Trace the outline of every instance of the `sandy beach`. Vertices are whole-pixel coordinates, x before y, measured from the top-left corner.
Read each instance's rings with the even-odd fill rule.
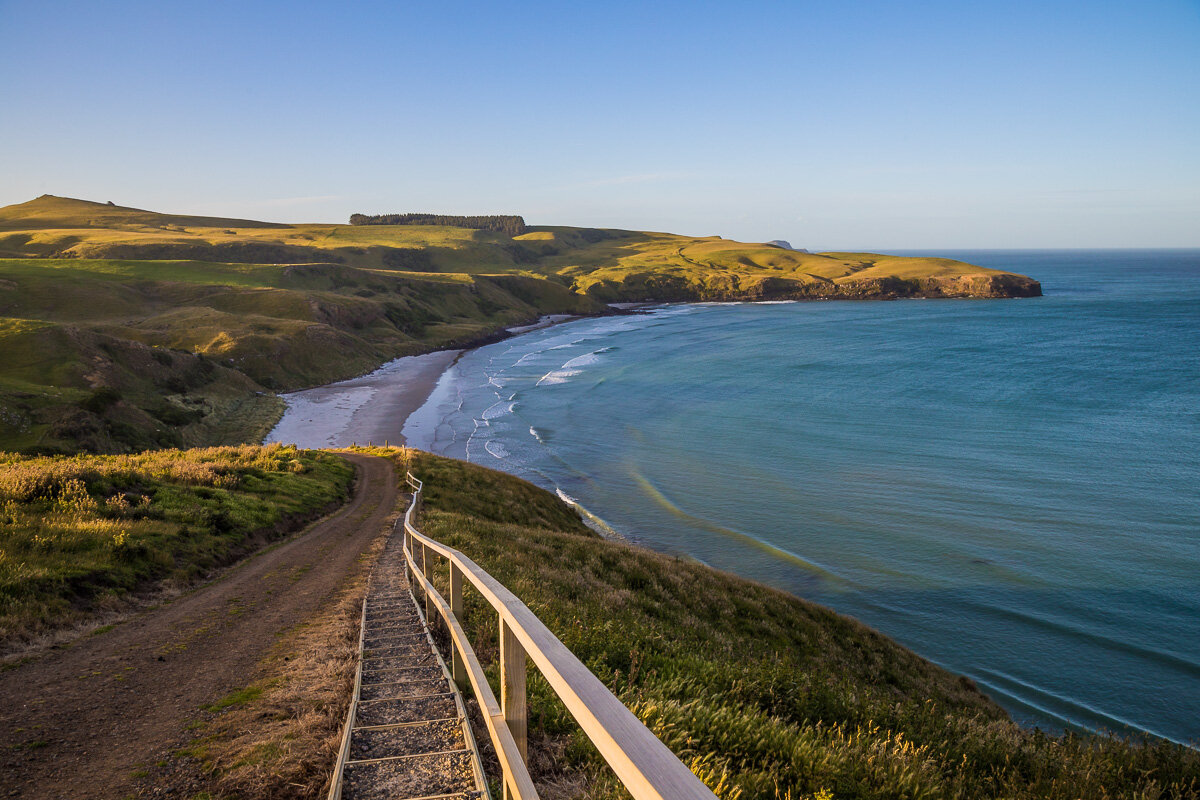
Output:
[[[425,402],[443,372],[462,351],[446,350],[415,356],[399,358],[364,376],[302,391],[281,395],[288,407],[281,420],[267,436],[265,442],[293,443],[304,448],[334,448],[370,442],[381,445],[386,441],[394,445],[404,443],[401,431],[407,418]]]
[[[407,419],[423,405],[433,392],[441,376],[464,350],[454,349],[395,359],[367,375],[306,390],[279,395],[287,404],[287,409],[279,422],[264,439],[264,443],[279,442],[294,444],[304,448],[335,448],[367,443],[400,445],[405,443],[402,431]],[[536,323],[504,329],[509,333],[515,335],[547,327],[578,318],[575,314],[543,315]]]

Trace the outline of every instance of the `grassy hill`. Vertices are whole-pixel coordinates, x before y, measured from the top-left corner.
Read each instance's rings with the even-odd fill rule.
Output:
[[[150,447],[233,443],[260,439],[281,410],[272,394],[358,375],[394,357],[481,341],[508,327],[549,313],[602,314],[609,302],[810,298],[882,298],[910,296],[1025,296],[1041,293],[1036,280],[953,261],[853,253],[807,254],[768,245],[660,233],[561,227],[533,227],[520,236],[448,226],[370,225],[285,225],[233,219],[163,214],[108,204],[47,196],[0,209],[0,450],[123,451]]]
[[[967,679],[948,673],[860,623],[780,591],[700,565],[597,537],[557,497],[513,477],[462,462],[412,451],[408,465],[426,484],[421,530],[464,552],[517,594],[577,656],[723,798],[1116,798],[1194,798],[1200,796],[1200,753],[1167,743],[1138,744],[1106,737],[1049,735],[1019,728]],[[530,701],[537,779],[560,796],[620,797],[625,795],[540,677],[531,680]],[[467,593],[467,631],[484,661],[498,652],[495,612],[471,590]],[[446,591],[444,562],[436,571]]]
[[[181,585],[298,527],[294,523],[324,512],[349,495],[353,466],[329,453],[272,445],[161,451],[121,456],[30,457],[0,454],[0,652],[16,651],[23,643],[73,623],[102,608],[112,609],[128,591],[165,579]]]
[[[767,244],[748,244],[711,237],[686,237],[672,234],[605,229],[533,226],[527,233],[511,238],[499,233],[446,226],[384,225],[286,225],[239,220],[163,214],[73,199],[46,196],[0,210],[0,256],[100,259],[177,260],[246,264],[327,263],[370,269],[466,274],[518,273],[553,279],[577,292],[608,301],[814,297],[961,296],[1024,296],[1039,293],[1036,280],[945,259],[891,257],[860,253],[802,253]]]

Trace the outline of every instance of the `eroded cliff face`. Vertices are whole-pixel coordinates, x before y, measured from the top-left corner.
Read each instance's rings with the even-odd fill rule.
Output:
[[[958,275],[910,279],[891,277],[836,281],[824,280],[801,281],[777,277],[760,277],[742,278],[736,275],[720,275],[701,281],[658,273],[633,273],[619,281],[607,280],[594,283],[585,290],[590,297],[607,302],[658,302],[804,300],[840,299],[877,300],[908,298],[1015,298],[1042,296],[1041,283],[1026,276],[1008,273]]]
[[[920,282],[920,296],[936,297],[1026,298],[1042,296],[1041,283],[1024,275],[1006,273],[990,275],[968,275],[927,279]]]
[[[888,278],[838,284],[843,293],[831,295],[835,297],[861,296],[864,300],[874,297],[885,299],[905,297],[922,298],[1010,298],[1037,297],[1042,295],[1040,282],[1022,275],[1003,273],[993,274],[948,276],[914,279]]]

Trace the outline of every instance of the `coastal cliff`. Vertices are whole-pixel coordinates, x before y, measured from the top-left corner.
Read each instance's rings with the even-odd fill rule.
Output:
[[[770,301],[791,300],[889,300],[907,298],[988,298],[995,299],[1039,297],[1042,293],[1040,283],[1028,277],[1009,273],[935,276],[919,278],[875,277],[839,282],[828,280],[805,281],[773,277],[714,276],[696,280],[685,277],[650,273],[632,273],[619,280],[603,280],[590,284],[585,291],[588,296],[607,302]]]

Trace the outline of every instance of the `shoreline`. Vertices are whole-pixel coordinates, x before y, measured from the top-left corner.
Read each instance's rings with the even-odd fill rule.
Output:
[[[407,418],[425,403],[443,373],[465,350],[451,349],[398,358],[363,376],[278,396],[288,405],[282,417],[264,439],[263,443],[284,442],[306,449],[338,448],[371,442],[403,444],[402,429]]]
[[[264,444],[278,442],[293,444],[305,449],[343,448],[356,444],[384,442],[397,445],[406,445],[402,430],[409,418],[429,401],[443,374],[466,352],[519,335],[581,319],[642,313],[651,308],[691,305],[781,304],[833,299],[853,300],[858,298],[806,298],[779,300],[682,300],[619,302],[608,303],[606,311],[594,314],[548,314],[532,323],[507,327],[462,343],[456,347],[396,358],[361,376],[328,384],[276,395],[287,404],[283,414],[262,440]],[[880,299],[930,299],[922,297],[879,298]]]
[[[367,374],[341,381],[277,395],[286,405],[284,413],[263,439],[262,443],[284,442],[308,449],[338,448],[367,443],[407,444],[402,432],[406,423],[432,396],[442,376],[466,352],[516,336],[580,319],[643,313],[646,309],[690,305],[774,304],[810,302],[825,298],[778,300],[691,300],[620,302],[608,303],[608,311],[596,314],[548,314],[531,323],[507,327],[452,348],[393,359]]]
[[[407,444],[402,431],[408,419],[428,401],[441,378],[461,355],[480,346],[586,317],[582,315],[555,314],[543,316],[533,323],[506,328],[473,344],[393,359],[365,375],[324,385],[277,395],[287,405],[283,415],[263,439],[264,444],[279,442],[293,444],[304,449],[333,449],[368,443]],[[630,313],[614,307],[612,314]]]
[[[982,680],[980,682],[986,692],[997,699],[1004,698],[1004,707],[1016,718],[1026,719],[1026,715],[1044,718],[1049,717],[1059,717],[1052,723],[1041,722],[1041,723],[1026,721],[1022,723],[1026,726],[1041,724],[1060,725],[1066,728],[1074,728],[1078,730],[1088,730],[1088,727],[1075,727],[1082,724],[1074,721],[1071,717],[1063,717],[1048,709],[1035,706],[1029,706],[1024,703],[1021,696],[1016,696],[1005,690]],[[1166,739],[1171,738],[1161,733],[1151,734],[1146,725],[1133,724],[1131,727],[1144,733]],[[935,663],[948,663],[942,658],[935,658],[924,647],[919,651],[923,657]],[[639,541],[635,539],[633,542],[649,549],[655,549],[651,544],[645,541]],[[789,592],[798,596],[811,596],[797,589],[790,589]],[[576,508],[587,518],[587,510],[575,502]],[[397,419],[397,428],[404,428],[405,419]],[[687,303],[677,304],[653,304],[659,306],[692,305]],[[852,612],[843,610],[842,613],[851,614],[859,619],[864,618]],[[522,326],[524,330],[518,329],[517,333],[525,332],[533,328]],[[946,667],[954,671],[959,671],[963,668]],[[447,364],[447,370],[453,366],[453,361]],[[436,376],[433,382],[435,386],[440,376]],[[559,492],[560,499],[569,500]],[[545,328],[550,325],[541,325],[536,327]],[[419,441],[419,437],[414,436],[414,441]],[[464,350],[458,357],[468,352]],[[896,636],[895,631],[890,636]],[[407,419],[411,419],[411,413]]]

